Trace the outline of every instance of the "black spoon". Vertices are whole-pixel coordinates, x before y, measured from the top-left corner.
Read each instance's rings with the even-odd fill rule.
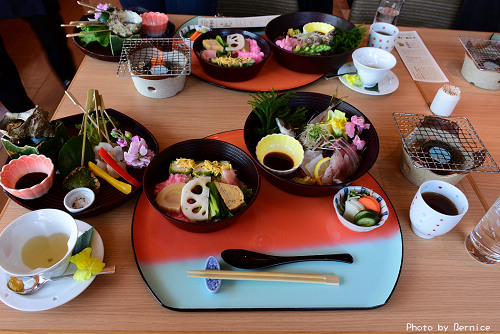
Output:
[[[243,269],[256,269],[294,262],[309,261],[311,260],[316,261],[336,261],[348,263],[353,263],[353,257],[349,254],[346,253],[342,254],[309,255],[299,256],[279,256],[264,254],[242,249],[226,249],[221,254],[222,259],[228,264],[235,267]]]

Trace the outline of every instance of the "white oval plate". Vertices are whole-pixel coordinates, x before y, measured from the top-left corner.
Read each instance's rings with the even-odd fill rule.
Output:
[[[41,311],[51,309],[62,305],[76,297],[88,287],[96,277],[94,276],[86,281],[77,281],[71,278],[61,280],[52,282],[48,282],[45,286],[35,293],[27,295],[20,295],[10,291],[7,287],[7,283],[10,277],[7,273],[0,269],[0,299],[3,303],[12,308],[23,311]],[[95,228],[94,230],[91,244],[92,250],[92,256],[102,261],[104,256],[104,247],[102,239]],[[90,229],[90,225],[82,221],[76,220],[80,234]],[[76,272],[76,267],[72,262],[65,273]]]
[[[380,81],[378,85],[379,91],[366,90],[364,86],[355,86],[349,83],[347,79],[341,76],[339,78],[342,83],[349,88],[360,93],[370,95],[384,95],[389,94],[395,91],[399,86],[399,81],[396,75],[391,71],[389,71],[384,78]],[[352,62],[350,62],[345,64],[338,70],[338,74],[342,74],[352,72],[356,72],[356,69]]]

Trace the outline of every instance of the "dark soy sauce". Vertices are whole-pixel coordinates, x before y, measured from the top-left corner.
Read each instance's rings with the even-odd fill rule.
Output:
[[[458,210],[453,202],[445,196],[437,193],[431,192],[425,192],[427,193],[422,193],[422,197],[425,202],[434,210],[446,215],[458,215]]]
[[[376,31],[376,33],[387,36],[391,36],[391,34],[384,31]]]
[[[48,175],[48,174],[41,172],[32,172],[34,173],[29,173],[25,175],[24,175],[16,182],[15,189],[23,189],[32,187],[42,182]]]
[[[276,170],[288,170],[292,168],[293,168],[294,164],[293,160],[291,157],[284,153],[278,152],[270,152],[265,155],[263,161],[264,165],[265,165],[270,168]]]

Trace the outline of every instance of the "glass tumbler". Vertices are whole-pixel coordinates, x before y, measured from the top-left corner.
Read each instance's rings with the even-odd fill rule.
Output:
[[[382,22],[388,23],[394,25],[396,25],[398,17],[405,0],[380,0],[375,17],[373,23]]]
[[[500,196],[465,240],[465,246],[471,256],[482,263],[489,264],[495,264],[500,262]]]

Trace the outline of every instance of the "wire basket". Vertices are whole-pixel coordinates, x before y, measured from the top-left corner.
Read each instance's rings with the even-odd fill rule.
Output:
[[[499,173],[500,169],[484,146],[467,118],[461,117],[442,117],[400,113],[392,113],[402,139],[403,147],[415,167],[434,171],[457,172],[463,173],[474,172]]]
[[[479,70],[489,71],[494,72],[500,73],[500,41],[474,38],[460,36],[459,38],[466,51],[470,57],[474,62]]]
[[[136,76],[145,77],[156,77],[161,76],[170,77],[174,76],[187,75],[191,74],[191,49],[189,44],[182,38],[131,38],[124,41],[117,72],[117,76],[122,77],[132,77]]]

